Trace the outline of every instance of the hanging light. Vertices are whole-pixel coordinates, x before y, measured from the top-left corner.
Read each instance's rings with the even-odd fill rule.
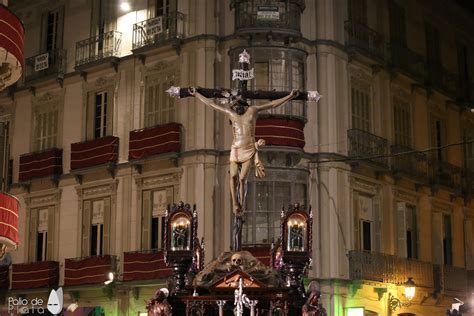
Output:
[[[131,10],[131,6],[129,2],[121,2],[120,7],[123,12],[127,12]]]
[[[416,289],[415,284],[412,278],[413,277],[409,277],[407,281],[405,283],[405,297],[410,301],[415,297]]]

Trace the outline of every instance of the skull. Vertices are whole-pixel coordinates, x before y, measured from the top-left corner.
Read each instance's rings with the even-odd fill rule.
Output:
[[[237,253],[236,253],[232,255],[231,260],[233,266],[236,267],[240,267],[242,265],[243,261],[241,254]]]

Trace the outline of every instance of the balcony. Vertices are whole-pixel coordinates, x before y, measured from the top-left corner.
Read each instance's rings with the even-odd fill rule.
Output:
[[[264,264],[268,266],[270,266],[271,256],[271,246],[267,244],[263,244],[261,245],[243,245],[242,248],[243,251],[249,251],[255,258],[259,260]]]
[[[344,29],[345,27],[345,44],[348,50],[353,53],[358,52],[368,56],[368,57],[376,60],[383,63],[384,57],[384,50],[385,44],[382,35],[374,30],[370,28],[366,25],[350,20],[345,22]]]
[[[436,283],[436,288],[444,293],[448,292],[454,294],[466,294],[468,287],[468,272],[464,268],[460,268],[446,265],[437,265],[435,268],[435,274],[438,273],[438,278]]]
[[[347,131],[348,135],[348,156],[351,158],[362,158],[384,167],[388,167],[388,161],[386,157],[376,158],[376,156],[387,155],[388,151],[388,141],[381,137],[377,136],[365,131],[357,129],[351,129]]]
[[[353,250],[349,252],[349,266],[350,278],[353,280],[361,280],[397,284],[403,284],[410,277],[412,277],[417,286],[432,288],[434,287],[433,270],[433,265],[429,263],[377,253],[365,252]]]
[[[44,53],[25,59],[25,82],[28,83],[32,83],[32,82],[42,78],[55,77],[59,80],[63,79],[66,72],[66,58],[67,54],[65,49],[58,49],[56,50],[48,51]]]
[[[71,144],[71,170],[83,169],[106,164],[116,164],[118,156],[119,137],[107,136],[89,141]]]
[[[462,187],[462,169],[445,161],[441,161],[436,159],[431,159],[430,164],[430,177],[432,185],[440,185],[449,188],[461,191]]]
[[[133,25],[133,50],[151,45],[155,46],[159,46],[171,40],[184,38],[184,14],[179,12],[173,12],[163,16],[159,16],[137,23]]]
[[[63,171],[62,166],[62,149],[53,148],[45,151],[33,153],[26,154],[20,156],[19,179],[20,182],[23,182],[31,180],[35,178],[39,178],[48,177],[56,179],[61,175]]]
[[[421,83],[425,83],[427,79],[427,65],[425,57],[411,50],[403,45],[395,44],[390,44],[390,50],[391,54],[390,61],[392,66],[404,72],[415,80]]]
[[[258,139],[262,138],[265,139],[267,145],[281,146],[285,146],[303,148],[305,144],[304,131],[304,121],[298,119],[271,117],[265,118],[258,118],[256,123],[255,138]]]
[[[414,152],[409,154],[405,154],[397,156],[396,154],[415,151],[413,149],[408,147],[397,145],[391,145],[391,153],[396,156],[392,157],[391,163],[391,167],[392,171],[396,174],[402,174],[409,177],[419,181],[423,182],[427,181],[428,177],[428,169],[427,158],[426,154],[418,152]]]
[[[473,196],[474,194],[474,171],[467,169],[465,169],[463,174],[463,178],[464,194],[468,195],[469,196]]]
[[[11,290],[38,288],[53,288],[57,287],[59,278],[59,263],[54,261],[42,261],[44,262],[39,262],[19,264],[12,264],[12,281]]]
[[[449,71],[445,69],[441,66],[442,62],[440,61],[432,61],[428,60],[428,66],[427,64],[428,74],[428,83],[434,88],[445,94],[455,101],[459,98],[462,98],[462,90],[460,79],[458,75]]]
[[[266,1],[260,5],[255,3],[257,1],[241,0],[233,0],[230,5],[235,11],[235,30],[237,34],[256,33],[265,33],[270,32],[274,34],[281,34],[290,36],[301,37],[300,23],[301,19],[301,14],[305,8],[304,1],[298,0],[278,1],[274,0]]]
[[[177,123],[167,123],[169,124],[160,125],[144,129],[130,131],[129,152],[129,160],[142,159],[161,154],[173,152],[177,153],[180,152],[181,143],[180,139],[181,129],[181,125]]]
[[[65,259],[64,282],[64,286],[69,286],[91,284],[101,284],[108,279],[108,272],[116,272],[116,256],[106,255],[103,256],[95,256],[71,259]]]
[[[166,266],[162,250],[152,250],[148,251],[128,252],[124,253],[123,281],[146,280],[167,279],[172,273],[172,269]]]
[[[80,67],[90,63],[97,62],[113,57],[118,57],[120,53],[120,48],[122,33],[115,31],[111,31],[106,33],[97,35],[81,41],[76,42],[76,61],[75,66]]]

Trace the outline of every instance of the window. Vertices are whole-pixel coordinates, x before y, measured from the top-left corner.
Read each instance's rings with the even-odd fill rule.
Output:
[[[426,52],[428,67],[428,69],[432,83],[441,83],[441,78],[442,74],[441,67],[442,63],[441,61],[440,38],[438,29],[426,22],[425,26],[426,48]]]
[[[470,217],[464,221],[464,236],[465,260],[465,264],[466,270],[473,270],[474,268],[474,242],[473,225],[473,221]]]
[[[406,47],[406,27],[405,12],[404,8],[395,2],[396,1],[391,0],[389,6],[390,13],[389,17],[390,25],[390,41],[392,45],[397,45],[402,47]]]
[[[474,128],[470,129],[466,129],[465,132],[465,139],[466,143],[465,148],[465,152],[466,168],[470,170],[472,172],[474,172]]]
[[[155,75],[147,77],[146,82],[144,118],[145,123],[145,127],[151,127],[159,124],[163,124],[175,121],[175,99],[169,97],[165,91],[171,86],[175,85],[176,81],[174,72],[170,71],[165,71]]]
[[[443,263],[447,265],[451,265],[453,264],[452,259],[452,242],[451,221],[451,216],[446,214],[443,214]]]
[[[53,260],[53,249],[54,223],[54,218],[55,206],[50,207],[46,207],[31,209],[29,211],[29,241],[28,256],[30,262]]]
[[[433,147],[442,147],[445,145],[446,137],[446,125],[444,120],[436,116],[432,116],[431,121],[431,142]],[[446,150],[440,148],[434,152],[436,160],[441,161],[446,159]]]
[[[302,52],[291,49],[289,49],[255,47],[246,49],[251,56],[251,63],[250,68],[254,68],[254,79],[249,81],[249,89],[256,90],[261,90],[290,91],[294,89],[304,90],[305,86],[305,61],[306,57]],[[267,113],[273,114],[305,116],[305,103],[300,100],[295,100],[274,109],[268,110]],[[238,56],[242,51],[242,49],[236,49],[231,54],[234,63],[232,69],[239,69]],[[263,104],[269,102],[269,100],[248,100],[253,104]],[[233,83],[235,88],[237,88],[238,83],[236,79]]]
[[[458,42],[457,45],[457,52],[458,72],[460,76],[460,84],[462,95],[469,100],[470,96],[470,69],[469,56],[470,52],[469,52],[467,47],[463,44]]]
[[[92,91],[88,93],[88,104],[86,116],[86,139],[89,140],[108,136],[113,134],[113,120],[114,100],[113,87],[109,87],[98,91]]]
[[[348,14],[349,16],[349,20],[358,22],[362,24],[367,25],[367,1],[365,0],[349,0],[349,10]]]
[[[266,169],[267,173],[266,178],[262,181],[256,181],[253,176],[248,183],[248,190],[246,202],[246,211],[244,214],[244,221],[242,239],[242,244],[267,244],[277,240],[280,236],[280,218],[281,210],[284,205],[286,210],[289,204],[298,202],[302,205],[306,205],[307,200],[306,191],[307,186],[306,184],[307,178],[306,174],[301,172],[292,170],[280,171]]]
[[[408,102],[398,97],[393,98],[394,105],[393,110],[394,128],[395,144],[400,146],[411,147],[412,143],[412,129],[410,107]]]
[[[58,111],[56,107],[52,106],[38,108],[35,114],[34,121],[34,129],[35,133],[34,144],[34,151],[40,151],[52,148],[56,146],[57,142],[58,116]]]
[[[44,35],[41,48],[42,48],[42,51],[53,51],[57,49],[62,48],[63,24],[64,14],[64,7],[59,7],[54,10],[44,13],[42,18],[43,22],[43,33]]]
[[[111,202],[110,197],[101,198],[92,200],[83,200],[82,221],[82,256],[96,256],[109,254],[109,236],[111,208]]]
[[[398,249],[397,253],[399,257],[415,259],[419,258],[418,257],[418,242],[417,219],[417,211],[416,206],[408,204],[404,202],[397,202],[397,227]]]
[[[352,116],[352,128],[362,130],[367,132],[371,132],[372,125],[371,122],[371,105],[370,90],[370,86],[360,83],[352,79],[351,86],[351,94]]]
[[[164,246],[164,241],[165,223],[164,219],[167,206],[173,203],[174,189],[173,187],[167,187],[154,190],[143,191],[142,224],[142,250],[155,249],[162,249]]]
[[[380,251],[381,245],[380,221],[379,208],[379,198],[354,191],[353,196],[354,240],[354,249],[365,251]]]
[[[8,190],[9,186],[11,183],[11,168],[10,157],[9,134],[9,122],[0,122],[0,182],[0,190],[4,192]]]

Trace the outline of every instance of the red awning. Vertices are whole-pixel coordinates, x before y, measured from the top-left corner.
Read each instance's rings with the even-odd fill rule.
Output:
[[[18,200],[14,197],[8,194],[4,193],[0,193],[0,243],[6,244],[9,249],[16,248],[20,242],[19,238],[18,227],[18,217],[19,209],[20,205]]]
[[[0,91],[19,80],[22,74],[24,66],[23,50],[24,46],[24,28],[21,22],[7,7],[0,5],[0,54],[2,58],[1,64],[7,64],[7,66],[0,67]]]

